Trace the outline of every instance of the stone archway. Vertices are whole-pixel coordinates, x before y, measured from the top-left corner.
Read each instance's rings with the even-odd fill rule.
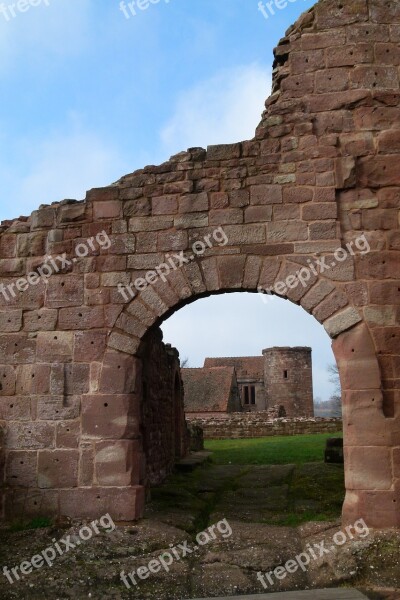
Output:
[[[323,0],[300,18],[275,50],[274,88],[254,139],[242,143],[189,149],[166,162],[126,176],[110,187],[89,191],[84,202],[64,202],[39,209],[29,217],[2,224],[0,242],[0,340],[1,356],[0,425],[4,432],[3,498],[5,516],[21,513],[93,516],[109,511],[117,519],[129,520],[142,515],[147,468],[142,445],[143,367],[142,340],[158,321],[191,300],[214,293],[266,288],[302,306],[322,323],[331,337],[340,372],[343,393],[347,492],[344,508],[344,521],[363,517],[371,528],[400,526],[399,330],[399,209],[400,187],[398,160],[400,132],[398,49],[400,10],[396,1],[360,0],[346,4],[336,0]],[[134,300],[132,282],[145,279]],[[55,265],[47,255],[66,257]]]

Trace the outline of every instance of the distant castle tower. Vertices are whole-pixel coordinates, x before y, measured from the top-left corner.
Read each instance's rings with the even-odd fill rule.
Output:
[[[307,416],[313,416],[314,412],[313,405],[312,356],[312,349],[308,347],[274,347],[263,350],[264,362],[264,382],[268,406],[283,405],[288,417]]]

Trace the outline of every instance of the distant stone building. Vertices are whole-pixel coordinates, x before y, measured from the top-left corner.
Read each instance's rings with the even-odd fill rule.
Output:
[[[185,368],[181,370],[184,389],[184,397],[185,411],[186,415],[191,417],[218,416],[229,413],[236,412],[240,412],[242,409],[235,368],[231,366],[216,366],[218,367],[190,368]]]
[[[274,347],[263,350],[263,356],[255,357],[234,357],[206,358],[202,369],[183,369],[183,379],[185,390],[185,405],[186,413],[196,412],[201,413],[247,411],[264,411],[274,406],[283,406],[288,417],[305,416],[313,416],[313,395],[311,347]],[[234,408],[238,403],[229,400],[227,387],[219,388],[215,383],[217,375],[215,369],[224,367],[233,369],[237,380],[240,402],[240,409]],[[186,375],[187,371],[195,372],[196,386],[189,379],[192,375]],[[218,411],[212,409],[216,401],[218,405]],[[214,399],[214,390],[218,395],[218,400]],[[208,384],[213,380],[213,388]],[[222,370],[218,377],[222,377]]]

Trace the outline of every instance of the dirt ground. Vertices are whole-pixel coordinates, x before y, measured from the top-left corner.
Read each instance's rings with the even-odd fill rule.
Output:
[[[148,504],[145,519],[134,524],[114,524],[107,519],[97,525],[98,532],[88,523],[59,523],[49,527],[17,531],[4,528],[0,531],[0,567],[7,566],[13,583],[2,572],[0,590],[1,599],[122,599],[176,600],[300,589],[349,586],[360,589],[372,600],[400,600],[400,533],[395,531],[373,532],[359,522],[356,530],[335,535],[340,528],[337,512],[341,501],[341,490],[335,495],[332,475],[330,493],[322,494],[329,473],[325,473],[326,465],[313,463],[297,467],[293,465],[269,466],[205,465],[192,473],[175,475],[166,484],[152,491],[152,501]],[[63,554],[58,553],[51,567],[45,564],[26,575],[17,580],[11,569],[57,543]],[[294,558],[290,573],[277,570],[280,579],[271,572]],[[318,520],[302,523],[300,516],[315,515]],[[58,541],[69,539],[70,547]],[[302,569],[298,563],[309,561]],[[124,572],[126,584],[120,578]]]

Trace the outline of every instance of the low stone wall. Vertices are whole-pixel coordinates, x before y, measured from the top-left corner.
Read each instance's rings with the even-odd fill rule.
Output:
[[[191,423],[199,426],[203,429],[204,439],[230,439],[264,437],[273,436],[287,436],[311,434],[324,433],[335,433],[342,430],[342,420],[337,418],[335,419],[313,418],[287,418],[267,419],[265,414],[261,413],[235,413],[221,419],[213,417],[211,418],[192,419],[187,415],[187,420]]]

